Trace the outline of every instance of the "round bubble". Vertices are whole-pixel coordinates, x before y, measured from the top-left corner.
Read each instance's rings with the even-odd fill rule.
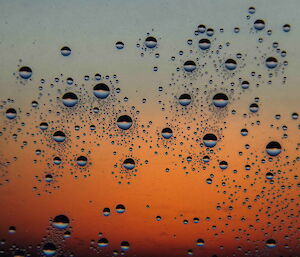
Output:
[[[276,247],[276,241],[273,239],[268,239],[266,242],[266,246],[269,248],[273,248]]]
[[[191,96],[188,94],[184,94],[180,95],[179,99],[179,103],[183,106],[186,106],[190,104],[191,102]]]
[[[7,108],[6,114],[6,118],[11,119],[15,119],[17,115],[17,113],[15,109],[13,108],[9,108],[8,110]]]
[[[170,128],[166,128],[162,129],[162,133],[161,131],[163,137],[166,139],[168,139],[172,137],[173,135],[172,129]]]
[[[198,45],[201,50],[206,50],[210,48],[211,44],[210,40],[205,38],[201,39],[200,38]]]
[[[219,93],[213,96],[213,103],[216,107],[220,108],[224,108],[228,103],[228,99],[227,95],[226,95],[222,93]]]
[[[87,162],[87,158],[84,156],[79,156],[76,161],[78,165],[84,167],[82,166],[86,166]]]
[[[194,61],[190,60],[189,60],[185,62],[184,65],[184,70],[187,72],[193,72],[196,68],[196,63]]]
[[[256,103],[252,103],[249,107],[249,109],[252,113],[256,113],[259,109],[259,107]]]
[[[102,238],[98,240],[98,247],[107,247],[109,242],[108,241],[106,238]]]
[[[274,141],[269,142],[266,146],[266,152],[271,156],[276,156],[280,154],[281,152],[282,147],[281,146],[278,142]]]
[[[214,147],[217,143],[217,138],[214,134],[210,133],[209,133],[205,135],[204,134],[203,141],[204,145],[207,147]]]
[[[125,206],[121,204],[118,204],[116,207],[116,212],[120,214],[124,213],[125,211]]]
[[[106,84],[102,83],[98,83],[100,84],[95,85],[93,89],[93,92],[94,94],[97,98],[104,99],[108,97],[110,93],[110,89],[109,88]]]
[[[267,68],[272,69],[276,68],[278,64],[278,60],[274,57],[268,57],[266,60],[265,65],[266,63]]]
[[[71,53],[71,49],[69,47],[65,46],[63,47],[62,47],[60,51],[62,56],[69,56]]]
[[[226,69],[231,71],[236,69],[237,65],[237,62],[235,60],[231,59],[227,59],[225,62],[225,65]]]
[[[132,125],[133,122],[132,121],[131,117],[127,115],[124,115],[120,116],[117,120],[117,125],[120,129],[125,130],[129,129]]]
[[[59,229],[64,230],[62,229],[66,229],[69,225],[69,221],[70,222],[68,217],[64,215],[57,215],[54,219],[52,223],[53,227]]]
[[[75,106],[78,102],[78,98],[77,95],[71,92],[67,92],[69,93],[65,93],[62,98],[63,100],[63,104],[67,107],[71,107]]]
[[[124,48],[124,43],[122,41],[118,41],[118,43],[117,41],[115,45],[118,50],[120,50]]]
[[[66,138],[66,136],[64,132],[60,131],[56,131],[53,135],[53,137],[54,141],[59,142],[64,142]]]
[[[43,247],[43,251],[42,249],[44,255],[47,256],[52,256],[56,255],[56,251],[57,253],[56,249],[57,249],[55,245],[54,244],[49,242],[50,243],[46,243]]]
[[[205,244],[204,240],[203,239],[199,239],[196,241],[196,245],[199,246],[203,247]]]
[[[155,48],[157,45],[157,39],[151,36],[150,36],[146,38],[145,41],[145,45],[146,47],[152,49],[150,48]]]
[[[134,169],[135,165],[135,161],[131,158],[128,158],[124,160],[123,164],[124,168],[129,169],[127,170],[131,170]]]
[[[254,28],[259,31],[259,30],[263,30],[265,27],[265,22],[263,20],[259,19],[257,19],[254,23]]]
[[[19,69],[19,73],[20,77],[24,79],[28,79],[32,76],[32,72],[31,68],[27,66],[24,66]]]

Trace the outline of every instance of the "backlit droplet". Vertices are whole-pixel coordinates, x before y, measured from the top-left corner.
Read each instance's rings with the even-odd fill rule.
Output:
[[[276,156],[280,154],[281,152],[282,147],[281,146],[278,142],[274,141],[271,141],[271,142],[267,144],[266,149],[267,153],[271,156]]]
[[[214,95],[213,99],[213,103],[216,107],[223,108],[228,104],[228,99],[227,95],[226,95],[222,93],[217,93],[219,94]]]
[[[28,79],[32,76],[32,72],[31,68],[27,66],[24,66],[19,69],[19,73],[20,77],[24,79]]]
[[[98,240],[98,247],[107,247],[109,242],[108,241],[106,238],[102,238]]]
[[[54,227],[58,229],[62,229],[62,230],[67,228],[69,226],[69,222],[70,222],[68,217],[64,215],[57,215],[54,219],[52,224],[53,226]]]
[[[205,243],[203,239],[199,239],[196,241],[196,245],[202,247],[206,244]]]
[[[117,120],[117,125],[120,129],[125,130],[129,129],[132,125],[133,122],[132,121],[131,117],[127,115],[124,115],[120,116]]]
[[[69,93],[65,93],[62,98],[63,100],[63,104],[67,107],[71,107],[75,106],[78,102],[78,98],[77,95],[71,92],[67,92]]]
[[[61,48],[61,55],[65,56],[69,56],[71,53],[71,49],[69,47],[65,46]]]
[[[103,211],[103,215],[105,216],[109,216],[110,214],[110,209],[108,208],[104,208]]]
[[[236,61],[232,59],[228,59],[225,61],[225,65],[226,69],[230,70],[231,71],[236,69],[237,65]]]
[[[198,44],[200,49],[202,50],[206,50],[210,48],[211,44],[210,40],[205,38],[199,40],[199,44]]]
[[[78,165],[83,167],[84,166],[87,164],[87,158],[84,156],[79,156],[76,161]]]
[[[115,45],[118,50],[120,50],[124,48],[124,43],[122,41],[118,41],[118,43],[117,41]]]
[[[187,72],[192,72],[196,69],[196,65],[194,61],[190,60],[189,60],[185,62],[184,65],[184,70]]]
[[[266,60],[266,65],[269,69],[273,69],[277,67],[278,63],[277,59],[274,57],[268,57]]]
[[[135,161],[131,158],[128,158],[124,160],[123,165],[126,169],[130,170],[134,169],[135,165]]]
[[[116,212],[120,214],[124,213],[125,211],[125,206],[121,204],[118,204],[116,207]]]
[[[55,245],[52,243],[46,243],[43,247],[43,252],[44,256],[52,256],[56,255],[56,249],[57,249]]]
[[[110,89],[109,88],[106,84],[102,83],[98,83],[100,84],[95,85],[93,89],[93,92],[94,94],[97,98],[104,99],[108,97],[110,93]]]
[[[276,247],[276,241],[273,239],[268,239],[266,242],[266,246],[269,248],[273,248]]]
[[[265,22],[263,20],[259,19],[257,19],[254,23],[254,28],[257,30],[263,30],[265,27]]]
[[[206,134],[203,138],[203,142],[206,147],[214,147],[217,143],[217,138],[214,134],[210,133],[208,134]]]
[[[157,39],[151,36],[150,36],[145,39],[145,43],[146,47],[152,49],[150,48],[155,48],[157,45]]]
[[[179,103],[183,106],[186,106],[190,104],[191,102],[191,96],[188,94],[184,94],[180,95],[179,99]]]
[[[129,250],[130,246],[129,242],[125,241],[122,241],[120,246],[122,250],[126,251]]]
[[[56,131],[53,135],[53,139],[57,142],[64,142],[66,138],[65,133],[61,131]]]
[[[168,128],[164,128],[163,130],[162,128],[162,136],[166,139],[168,139],[172,137],[173,135],[172,129]]]
[[[13,108],[9,108],[6,112],[6,118],[11,119],[15,119],[17,115],[17,113],[15,109]]]

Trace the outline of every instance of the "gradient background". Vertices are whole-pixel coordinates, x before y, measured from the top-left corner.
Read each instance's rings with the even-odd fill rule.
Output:
[[[62,250],[73,252],[77,256],[96,256],[96,251],[89,249],[90,241],[99,239],[98,233],[102,232],[110,243],[99,256],[111,256],[114,249],[119,249],[120,241],[129,241],[131,246],[126,256],[187,256],[187,249],[194,249],[194,256],[233,256],[243,256],[249,251],[248,256],[299,256],[299,213],[297,181],[294,176],[299,174],[298,149],[299,139],[298,120],[291,120],[291,113],[299,111],[299,71],[300,57],[298,46],[300,31],[299,9],[300,2],[296,0],[248,1],[227,0],[199,1],[91,1],[37,1],[0,1],[0,74],[1,100],[14,99],[14,104],[4,104],[3,117],[9,105],[22,110],[16,123],[9,123],[2,117],[1,162],[12,162],[7,168],[3,169],[3,180],[8,179],[0,188],[1,217],[0,222],[0,237],[7,242],[2,248],[7,249],[13,244],[26,249],[30,244],[34,246],[33,255],[38,257],[36,247],[48,233],[49,219],[63,213],[71,219],[72,237],[63,243]],[[156,132],[165,126],[164,115],[157,100],[162,100],[168,108],[171,96],[159,96],[158,86],[170,83],[171,74],[180,63],[170,63],[170,56],[178,56],[178,51],[187,49],[186,40],[194,37],[193,32],[199,24],[206,24],[216,30],[222,27],[226,33],[217,36],[216,40],[238,42],[239,47],[250,54],[258,36],[251,42],[248,22],[246,18],[248,6],[256,6],[255,17],[264,19],[273,31],[272,38],[280,43],[280,47],[287,50],[289,64],[285,72],[288,79],[285,87],[276,78],[273,84],[250,89],[229,107],[238,111],[238,115],[228,115],[223,119],[228,123],[221,145],[222,149],[205,170],[198,173],[190,172],[189,164],[182,162],[188,155],[181,158],[177,155],[188,152],[201,159],[196,148],[178,144],[183,138],[183,134],[178,135],[178,142],[170,145],[170,154],[166,157],[163,143],[159,149]],[[73,139],[65,159],[71,159],[80,153],[80,148],[91,151],[89,169],[91,176],[85,179],[81,173],[76,180],[70,173],[68,163],[59,172],[63,175],[54,186],[47,187],[45,182],[38,183],[36,177],[42,178],[47,169],[45,162],[57,155],[38,132],[38,124],[42,121],[37,113],[46,112],[51,104],[47,99],[47,93],[51,93],[52,99],[60,95],[49,87],[56,77],[72,77],[76,83],[82,84],[84,75],[117,74],[121,91],[119,98],[129,97],[129,101],[121,104],[125,109],[134,106],[141,112],[137,117],[139,125],[152,123],[145,138],[154,138],[150,144],[141,139],[129,140],[128,144],[112,145],[109,139],[83,134],[88,128],[72,134]],[[286,168],[285,173],[272,185],[265,180],[265,170],[272,169],[277,170],[276,162],[261,165],[260,160],[265,157],[264,148],[271,139],[280,141],[285,151],[278,163],[280,169]],[[137,176],[119,183],[111,172],[117,172],[126,156],[133,156],[138,160]],[[147,54],[141,59],[140,50],[136,48],[139,38],[144,39],[148,32],[160,38],[158,50],[160,59]],[[14,73],[18,71],[19,59],[33,70],[32,80],[22,85]],[[244,119],[242,115],[257,95],[263,104],[259,115]],[[46,80],[39,111],[33,112],[30,103],[38,99],[40,78]],[[224,174],[228,179],[227,194],[218,193],[216,185],[223,179]],[[72,49],[72,55],[64,59],[60,54],[60,48],[66,45]],[[266,248],[264,242],[273,237],[278,243],[275,249]],[[229,168],[222,172],[218,167],[218,160],[228,160]],[[114,207],[120,203],[126,206],[125,214],[115,214]],[[251,133],[246,139],[239,134],[242,127],[247,127]],[[122,51],[115,50],[115,42],[120,40],[126,44]],[[282,125],[288,126],[288,139],[282,140]],[[198,238],[205,239],[205,247],[201,248],[194,246]],[[209,185],[204,182],[212,172],[215,176],[213,185]],[[292,28],[289,33],[282,32],[282,24],[290,23]],[[110,217],[103,217],[102,210],[108,206],[112,211]],[[23,129],[16,141],[10,138],[18,128]],[[16,226],[18,232],[13,235],[8,234],[8,226]],[[258,201],[253,201],[262,190],[267,194]],[[244,165],[255,163],[249,173],[245,172]],[[42,156],[34,156],[36,148],[45,151]],[[253,70],[247,67],[239,77],[248,74]],[[237,35],[232,32],[237,25],[242,31]],[[199,217],[200,223],[195,225],[192,221],[193,217]],[[79,122],[79,117],[70,122],[70,127]],[[252,151],[246,152],[244,146],[249,143]],[[258,120],[262,121],[260,126],[250,126]],[[275,114],[281,114],[281,120],[274,120]],[[223,202],[221,210],[216,210],[216,205]],[[253,175],[261,167],[262,175]],[[154,65],[159,67],[158,72],[153,72]],[[238,151],[245,151],[243,157],[239,156]],[[147,98],[147,104],[142,104],[142,98]],[[162,217],[161,221],[154,220],[157,215]],[[29,144],[21,149],[24,140]],[[182,224],[184,219],[189,220],[189,224]],[[76,134],[83,137],[79,140],[75,139]],[[292,188],[282,190],[281,185]],[[36,186],[40,196],[32,189]],[[243,206],[246,196],[250,200]],[[95,146],[95,141],[100,142],[100,147]],[[52,105],[53,111],[60,108]],[[252,205],[252,210],[247,209],[247,205]],[[232,215],[232,220],[227,220],[228,215]],[[242,246],[242,251],[237,250],[237,246]],[[186,175],[184,167],[191,173]],[[195,169],[200,169],[201,165],[197,164]],[[256,229],[249,229],[251,223]],[[273,41],[265,36],[268,43]],[[53,193],[45,193],[46,188]],[[83,145],[82,138],[88,142]],[[129,152],[130,142],[133,150]],[[165,168],[171,168],[167,174]],[[235,207],[231,212],[229,206]],[[248,193],[242,192],[245,187]]]

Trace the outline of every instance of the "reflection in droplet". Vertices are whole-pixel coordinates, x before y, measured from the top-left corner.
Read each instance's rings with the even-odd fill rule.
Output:
[[[145,40],[145,44],[147,48],[153,48],[157,46],[157,39],[151,36],[147,37]]]
[[[64,132],[60,131],[56,131],[53,135],[53,139],[57,142],[64,142],[66,138],[66,136]]]
[[[226,95],[222,93],[217,93],[219,94],[214,95],[213,99],[213,103],[216,107],[223,108],[228,104],[228,99],[227,95]]]
[[[179,103],[183,106],[186,106],[190,104],[191,102],[191,96],[188,94],[184,94],[180,95],[179,99]]]
[[[196,65],[194,61],[190,60],[189,60],[185,62],[184,65],[184,70],[187,72],[192,72],[196,69]]]
[[[108,97],[110,93],[110,89],[109,88],[106,84],[102,83],[98,83],[100,84],[95,85],[93,89],[93,92],[94,94],[97,98],[104,99]]]
[[[20,77],[24,79],[28,79],[32,76],[32,72],[31,68],[27,66],[24,66],[19,69],[19,73]]]
[[[166,139],[168,139],[172,137],[173,135],[172,129],[170,128],[166,128],[162,129],[162,133],[161,131],[163,137]]]
[[[135,167],[135,162],[132,158],[128,158],[124,160],[123,165],[126,169],[131,170]]]
[[[13,108],[9,108],[6,112],[6,118],[11,119],[15,119],[17,115],[17,113],[15,109]]]
[[[69,222],[70,222],[68,217],[64,215],[57,215],[54,219],[52,224],[53,226],[54,227],[58,229],[65,229],[69,226]]]
[[[65,46],[61,48],[61,55],[65,56],[69,56],[71,53],[71,49],[69,47]]]
[[[214,147],[217,143],[217,138],[214,134],[208,133],[210,134],[206,134],[203,138],[203,142],[206,147]]]
[[[69,93],[65,93],[62,98],[63,100],[63,104],[67,107],[71,107],[75,106],[78,102],[78,98],[77,95],[71,92],[67,92]]]
[[[129,129],[132,125],[132,120],[130,116],[126,115],[124,115],[120,116],[117,120],[117,125],[120,129],[125,130]]]
[[[282,147],[281,146],[278,142],[274,141],[271,141],[271,142],[267,144],[266,149],[267,153],[271,156],[276,156],[280,154],[281,152]]]

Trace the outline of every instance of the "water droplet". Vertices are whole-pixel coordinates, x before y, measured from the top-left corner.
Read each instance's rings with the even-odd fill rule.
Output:
[[[269,248],[273,248],[276,247],[276,241],[273,239],[268,239],[266,242],[266,246]]]
[[[43,254],[46,256],[52,256],[56,255],[56,246],[52,243],[46,243],[43,247]]]
[[[271,141],[271,142],[267,144],[266,149],[267,153],[271,156],[276,156],[280,154],[281,152],[282,147],[281,146],[278,142],[274,141]]]
[[[183,106],[186,106],[190,104],[191,102],[191,96],[188,94],[184,94],[180,95],[179,99],[179,103]]]
[[[78,165],[83,167],[84,166],[87,164],[87,158],[84,156],[79,156],[76,161]]]
[[[98,240],[98,247],[107,247],[109,242],[108,241],[106,238],[102,238]]]
[[[118,41],[118,43],[117,41],[115,45],[118,50],[120,50],[124,48],[124,43],[120,41]]]
[[[62,98],[63,100],[63,104],[67,107],[71,107],[75,106],[78,102],[78,98],[77,95],[71,92],[67,92],[69,93],[65,93]]]
[[[124,115],[120,116],[117,120],[117,125],[120,129],[125,130],[129,129],[132,125],[132,120],[130,116],[126,115]]]
[[[206,50],[210,48],[211,44],[210,40],[205,38],[199,40],[199,44],[198,44],[200,49],[202,50]]]
[[[216,107],[223,108],[228,104],[228,99],[227,95],[226,95],[222,93],[217,93],[219,94],[214,95],[213,99],[213,103]]]
[[[124,213],[125,211],[125,206],[121,204],[118,204],[116,207],[116,212],[120,214]]]
[[[196,241],[196,245],[202,247],[206,244],[205,243],[203,239],[199,239]]]
[[[266,66],[270,69],[276,68],[278,63],[277,59],[274,57],[268,57],[266,60]]]
[[[13,108],[9,108],[6,112],[6,118],[11,119],[15,119],[17,115],[17,113],[15,109]]]
[[[226,69],[231,70],[229,71],[234,70],[235,70],[237,66],[237,64],[235,60],[231,59],[227,59],[225,62],[225,65]]]
[[[69,47],[65,46],[61,48],[61,55],[65,56],[69,56],[71,53],[71,49]]]
[[[131,158],[128,158],[124,160],[123,164],[124,168],[129,169],[127,170],[131,170],[134,169],[135,165],[135,161]]]
[[[64,142],[66,138],[65,133],[61,131],[56,131],[53,135],[53,139],[57,142]]]
[[[31,68],[27,66],[24,66],[19,69],[19,73],[20,77],[24,79],[28,79],[32,76],[32,72]]]
[[[162,129],[162,133],[161,131],[163,137],[166,139],[168,139],[172,137],[173,135],[172,129],[168,128],[166,128]]]
[[[254,24],[254,28],[257,30],[263,30],[265,27],[265,22],[263,20],[259,19],[255,21]]]
[[[214,134],[210,133],[206,134],[203,138],[203,142],[206,147],[214,147],[217,143],[217,138]]]
[[[152,49],[150,48],[155,48],[157,45],[157,39],[151,36],[150,36],[145,39],[145,43],[146,47]]]
[[[64,215],[57,215],[54,219],[52,223],[53,227],[59,229],[64,230],[62,229],[66,229],[69,225],[69,221],[70,222],[68,217]]]
[[[184,70],[187,72],[192,72],[196,69],[196,65],[194,61],[190,60],[189,60],[185,62],[184,65]]]

